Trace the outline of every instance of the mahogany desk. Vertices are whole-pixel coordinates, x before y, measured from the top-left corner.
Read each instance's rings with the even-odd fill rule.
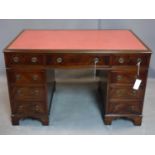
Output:
[[[135,125],[141,125],[143,105],[144,98],[149,64],[151,54],[151,50],[130,30],[23,30],[4,50],[6,69],[11,109],[12,113],[11,116],[13,125],[18,125],[20,119],[27,118],[32,118],[40,120],[43,125],[48,125],[49,121],[48,115],[50,107],[48,104],[48,89],[51,89],[53,93],[55,89],[54,69],[58,68],[70,69],[71,68],[93,68],[96,62],[97,74],[101,78],[98,89],[103,99],[102,103],[103,109],[103,118],[106,125],[110,125],[113,119],[120,118],[126,118],[132,120]],[[143,80],[138,90],[132,88],[137,77]],[[140,72],[139,77],[137,71],[137,63],[140,63]],[[107,77],[107,82],[101,79]],[[50,87],[46,84],[50,82]],[[46,78],[50,75],[50,79]],[[47,69],[53,69],[50,71]],[[52,101],[52,95],[50,99]]]

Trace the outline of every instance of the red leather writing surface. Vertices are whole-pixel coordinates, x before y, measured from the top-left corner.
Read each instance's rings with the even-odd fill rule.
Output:
[[[146,48],[130,31],[126,30],[26,30],[7,48],[10,49],[54,49],[58,50],[61,49],[86,50],[90,50],[88,49],[95,50],[142,50],[146,50]]]

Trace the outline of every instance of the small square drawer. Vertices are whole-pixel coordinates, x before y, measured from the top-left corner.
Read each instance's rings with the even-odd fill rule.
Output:
[[[44,59],[43,55],[35,54],[26,54],[22,53],[24,54],[14,53],[10,53],[12,54],[5,54],[5,58],[6,64],[7,66],[14,65],[43,65],[44,63]]]
[[[30,101],[28,102],[14,102],[12,107],[12,111],[15,115],[15,113],[24,115],[25,114],[43,114],[48,112],[48,111],[45,105],[47,105],[43,102],[38,102]]]
[[[118,83],[134,84],[135,81],[137,77],[137,70],[131,70],[133,71],[125,70],[126,71],[122,70],[114,70],[116,71],[111,71],[110,75],[110,79],[111,83],[116,83],[120,84]],[[149,71],[145,70],[140,70],[140,73],[138,79],[139,77],[142,81],[142,84],[145,83],[147,76],[147,72]]]
[[[15,101],[42,101],[46,99],[46,95],[45,88],[40,86],[41,87],[30,87],[32,86],[27,87],[23,86],[14,86],[14,88],[13,86],[11,90],[12,92],[12,99]]]
[[[144,95],[144,89],[142,85],[139,89],[140,90],[134,90],[132,87],[134,86],[112,86],[111,84],[110,88],[109,97],[110,100],[117,99],[131,99],[142,100]]]
[[[99,55],[93,54],[68,54],[70,53],[66,54],[59,53],[57,54],[53,54],[47,55],[46,59],[47,65],[52,65],[56,67],[63,66],[63,67],[76,66],[76,67],[81,66],[94,66],[96,63],[96,66],[108,66],[109,64],[109,56],[105,55],[97,54]]]
[[[108,108],[108,112],[106,113],[115,114],[141,114],[142,112],[142,102],[140,101],[112,101],[114,102],[109,102]]]
[[[10,69],[8,70],[7,71],[8,78],[10,83],[11,81],[11,84],[38,84],[45,83],[45,79],[46,79],[45,71],[41,70],[19,70]]]
[[[117,65],[115,66],[119,65],[117,66],[126,65],[134,65],[136,66],[138,62],[141,62],[141,65],[146,66],[150,65],[149,64],[150,56],[149,54],[144,55],[146,54],[141,55],[143,54],[120,54],[118,55],[113,55],[112,58],[112,65]]]

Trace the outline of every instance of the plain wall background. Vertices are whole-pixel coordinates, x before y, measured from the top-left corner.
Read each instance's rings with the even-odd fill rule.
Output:
[[[149,73],[149,77],[155,78],[155,61],[153,61],[155,57],[154,53],[155,49],[155,30],[154,32],[155,24],[155,20],[148,19],[144,20],[124,20],[112,19],[106,20],[102,19],[96,20],[98,19],[92,20],[94,19],[88,20],[76,20],[78,19],[71,20],[67,19],[66,21],[65,19],[59,20],[52,20],[54,19],[48,20],[41,20],[43,19],[38,20],[22,19],[24,20],[16,19],[12,20],[8,19],[5,20],[1,19],[0,22],[0,51],[1,51],[0,55],[0,59],[1,73],[4,73],[4,63],[3,50],[8,43],[22,30],[25,29],[132,29],[143,41],[146,44],[152,49],[152,56],[151,60]]]

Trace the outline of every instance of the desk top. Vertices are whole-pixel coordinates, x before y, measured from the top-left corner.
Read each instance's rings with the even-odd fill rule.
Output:
[[[10,50],[12,49],[16,49],[33,50],[33,49],[38,50],[89,50],[148,50],[148,49],[131,31],[127,30],[25,30],[6,48]]]

